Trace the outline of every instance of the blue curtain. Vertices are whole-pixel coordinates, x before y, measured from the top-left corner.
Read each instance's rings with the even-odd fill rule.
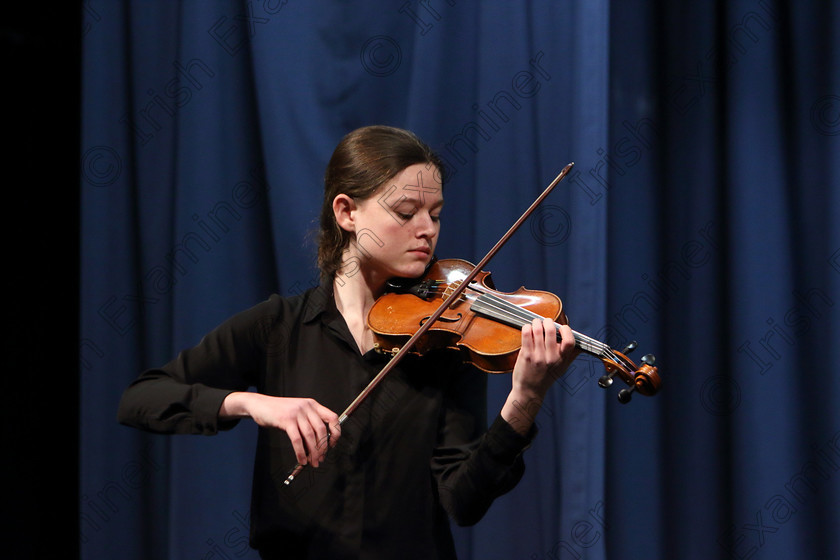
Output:
[[[576,163],[569,175],[488,266],[499,289],[534,288],[559,294],[574,329],[621,349],[632,339],[640,343],[632,359],[653,352],[663,379],[662,393],[623,405],[597,385],[603,364],[585,355],[555,384],[538,418],[540,434],[526,456],[527,472],[517,489],[498,500],[477,527],[454,530],[461,558],[593,559],[840,558],[840,413],[839,358],[840,230],[832,218],[840,214],[840,7],[833,1],[786,2],[766,0],[702,3],[589,0],[465,3],[454,0],[375,2],[201,1],[110,2],[91,0],[82,9],[79,505],[78,531],[82,558],[257,558],[247,547],[248,510],[255,427],[246,424],[211,438],[154,436],[117,425],[114,415],[121,392],[141,370],[162,364],[227,317],[276,293],[291,296],[317,283],[313,239],[325,165],[340,136],[359,126],[380,123],[412,129],[440,152],[450,172],[439,255],[478,261],[568,162]],[[498,410],[509,388],[509,376],[491,378],[488,407]]]

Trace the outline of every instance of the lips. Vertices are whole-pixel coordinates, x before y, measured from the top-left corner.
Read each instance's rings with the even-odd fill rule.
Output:
[[[431,252],[429,248],[427,247],[420,247],[409,250],[409,252],[416,253],[421,253],[425,255],[429,255]]]

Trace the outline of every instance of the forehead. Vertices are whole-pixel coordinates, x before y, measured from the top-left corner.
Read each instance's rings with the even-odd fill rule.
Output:
[[[440,181],[440,171],[432,164],[421,163],[409,166],[383,185],[379,190],[378,196],[385,196],[394,201],[405,201],[418,202],[422,204],[439,205],[443,203],[442,185]]]

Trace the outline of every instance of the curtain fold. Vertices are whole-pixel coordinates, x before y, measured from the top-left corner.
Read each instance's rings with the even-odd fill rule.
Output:
[[[840,211],[840,9],[837,2],[752,0],[687,6],[663,0],[463,3],[452,0],[393,3],[185,1],[88,3],[84,11],[81,150],[80,545],[83,558],[257,558],[247,546],[250,483],[256,428],[245,423],[213,438],[146,435],[117,425],[114,414],[123,389],[145,368],[161,365],[227,317],[275,293],[290,297],[316,284],[315,241],[324,167],[340,137],[358,126],[379,123],[413,129],[441,154],[449,175],[438,256],[478,261],[569,161],[574,170],[488,266],[499,290],[540,289],[559,294],[574,329],[619,349],[635,339],[634,361],[654,353],[664,382],[660,394],[618,404],[616,385],[604,392],[596,383],[605,370],[599,360],[583,355],[551,390],[537,420],[540,432],[526,455],[526,476],[476,527],[453,529],[460,557],[550,559],[839,558],[840,445],[837,359],[840,233],[834,219]],[[498,411],[509,388],[510,376],[494,376],[489,383],[488,410]]]

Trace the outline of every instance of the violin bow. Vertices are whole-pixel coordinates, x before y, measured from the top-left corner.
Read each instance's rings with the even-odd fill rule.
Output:
[[[478,263],[441,304],[435,311],[396,353],[355,399],[348,406],[339,417],[338,426],[343,424],[347,419],[411,349],[414,345],[440,317],[460,296],[466,288],[484,268],[487,264],[533,212],[565,177],[575,165],[573,161],[564,167],[558,175]],[[298,463],[283,482],[288,486],[303,469],[303,465]]]

